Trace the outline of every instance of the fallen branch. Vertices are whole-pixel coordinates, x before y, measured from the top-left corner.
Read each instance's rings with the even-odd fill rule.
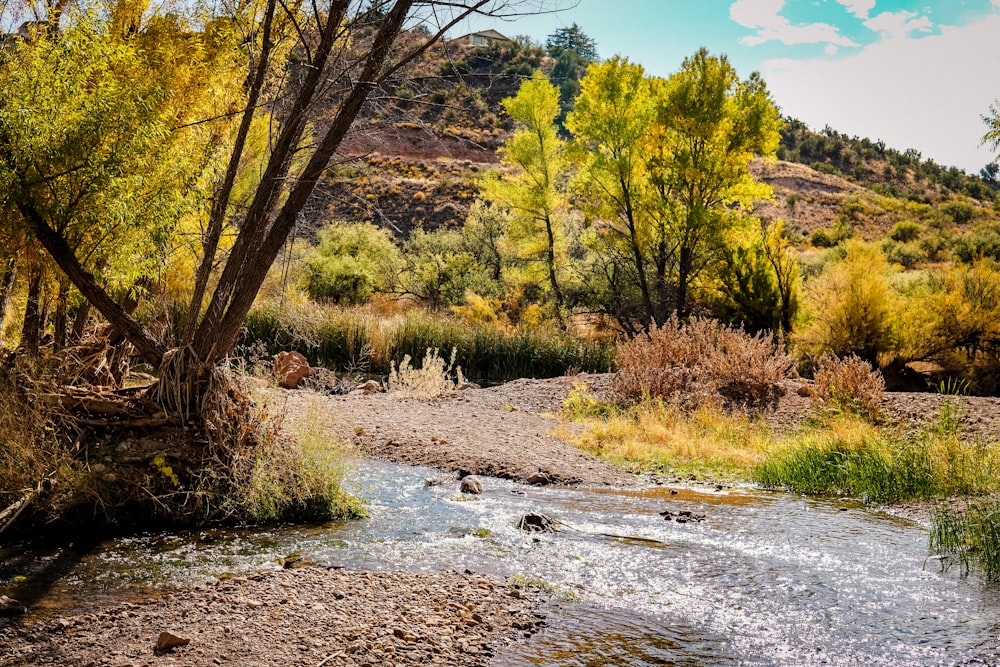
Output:
[[[51,488],[52,483],[52,479],[46,479],[39,482],[34,489],[30,491],[23,497],[0,512],[0,535],[4,532],[15,522],[28,506],[30,506],[38,497]]]

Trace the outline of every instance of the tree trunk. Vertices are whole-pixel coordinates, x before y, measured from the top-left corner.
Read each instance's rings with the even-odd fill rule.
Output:
[[[29,356],[36,357],[39,353],[42,322],[41,313],[41,290],[43,271],[40,263],[34,263],[29,267],[27,300],[23,322],[19,347],[26,351]]]
[[[676,311],[678,320],[683,320],[688,314],[687,302],[688,296],[688,287],[693,259],[693,253],[691,248],[682,246],[679,250],[678,277],[678,282]]]
[[[86,329],[89,319],[91,307],[89,301],[83,301],[74,318],[73,326],[70,335],[70,343],[74,344],[80,341]]]
[[[625,196],[625,208],[624,212],[629,233],[629,242],[635,265],[644,308],[647,312],[643,328],[648,328],[650,322],[659,323],[655,321],[655,314],[650,294],[645,268],[645,261],[638,238],[635,220],[635,214],[632,205],[631,197],[627,194],[629,192],[628,185],[624,179],[620,179],[620,185]]]
[[[213,267],[225,221],[230,199],[251,126],[270,62],[271,40],[271,30],[276,0],[268,0],[262,31],[262,45],[254,77],[251,84],[242,118],[223,183],[216,193],[211,212],[206,236],[203,242],[203,257],[197,271],[193,294],[181,336],[181,340],[188,345],[194,336],[208,283]]]
[[[0,276],[0,341],[2,341],[4,327],[7,313],[13,293],[14,282],[16,275],[16,259],[12,257],[7,262],[2,276]]]
[[[31,226],[36,238],[85,298],[114,326],[126,336],[146,363],[158,368],[163,358],[165,350],[149,333],[144,327],[130,317],[101,287],[80,263],[64,238],[49,226],[40,212],[27,202],[18,202],[18,208],[25,219]]]
[[[356,118],[368,96],[378,83],[381,71],[412,4],[413,0],[398,0],[384,18],[375,38],[364,68],[347,98],[343,103],[318,147],[303,170],[263,239],[244,228],[238,237],[205,317],[194,338],[194,348],[199,358],[209,364],[214,364],[229,354],[236,345],[245,318],[270,267],[273,263],[313,190]],[[256,231],[263,231],[263,220],[256,220]],[[297,101],[306,107],[312,102],[311,98]]]
[[[556,315],[561,329],[566,330],[566,325],[563,316],[563,307],[564,301],[562,293],[557,280],[555,261],[555,243],[553,226],[551,216],[546,215],[544,220],[547,234],[547,249],[546,260],[550,284],[556,303]]]
[[[54,324],[53,346],[56,351],[63,349],[66,345],[67,331],[67,304],[70,287],[69,281],[63,276],[59,283],[54,320]]]

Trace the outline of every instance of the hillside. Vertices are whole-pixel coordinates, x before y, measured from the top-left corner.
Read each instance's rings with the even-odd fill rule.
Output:
[[[498,150],[512,128],[499,102],[517,91],[521,81],[537,68],[550,72],[555,62],[539,47],[517,42],[478,48],[452,42],[437,46],[394,81],[395,88],[370,104],[365,119],[354,128],[341,150],[345,161],[330,170],[330,178],[317,188],[312,218],[305,227],[307,236],[329,219],[368,220],[405,238],[415,228],[433,229],[460,225],[478,194],[477,176],[499,164]],[[1000,184],[986,173],[974,176],[924,160],[914,151],[897,151],[877,141],[848,137],[828,128],[818,134],[796,119],[787,119],[776,163],[759,161],[752,167],[756,176],[774,188],[774,201],[760,203],[756,212],[763,217],[784,219],[793,242],[824,247],[850,235],[870,240],[884,239],[902,221],[912,221],[924,227],[961,233],[1000,221]]]

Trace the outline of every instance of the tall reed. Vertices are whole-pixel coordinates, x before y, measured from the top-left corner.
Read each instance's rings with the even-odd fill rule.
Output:
[[[557,331],[509,331],[489,325],[473,324],[418,309],[385,315],[364,310],[315,306],[305,309],[287,309],[280,314],[273,308],[256,309],[248,315],[238,354],[246,354],[257,347],[270,357],[281,351],[292,350],[300,352],[313,364],[339,369],[354,368],[376,374],[388,375],[392,363],[405,357],[422,358],[427,349],[456,350],[455,362],[470,379],[482,382],[499,382],[524,377],[557,377],[572,369],[602,372],[612,370],[615,346],[606,342],[581,340]]]
[[[989,579],[1000,580],[1000,501],[992,500],[983,503],[970,505],[964,512],[941,510],[935,513],[931,533],[931,548],[947,558],[945,562],[958,562],[966,573],[975,566]]]

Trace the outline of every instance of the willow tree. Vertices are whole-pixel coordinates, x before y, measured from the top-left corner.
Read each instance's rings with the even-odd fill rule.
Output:
[[[516,95],[503,101],[504,108],[519,126],[501,149],[502,163],[509,170],[496,174],[484,181],[484,190],[488,198],[510,212],[511,218],[507,233],[522,261],[543,265],[558,320],[563,322],[564,291],[561,285],[566,239],[564,219],[568,205],[560,180],[565,180],[567,164],[564,142],[559,138],[556,120],[560,113],[559,90],[540,72],[536,72],[532,78],[524,82]]]
[[[196,413],[213,369],[225,360],[236,345],[245,318],[270,267],[289,236],[312,193],[371,94],[442,37],[445,32],[473,14],[493,16],[512,15],[517,9],[517,0],[424,1],[402,0],[380,2],[376,15],[351,0],[315,0],[290,5],[269,0],[262,5],[239,5],[235,14],[215,17],[204,26],[217,25],[224,19],[243,34],[232,48],[249,57],[244,89],[238,96],[224,100],[237,126],[228,141],[228,163],[211,190],[212,205],[205,228],[201,262],[186,319],[176,340],[160,340],[134,319],[96,278],[78,253],[71,234],[44,215],[23,211],[29,229],[85,298],[134,346],[141,359],[159,370],[160,380],[151,394],[169,414]],[[255,119],[266,117],[272,131],[256,185],[248,201],[231,201],[238,174],[248,166],[247,139]],[[123,40],[140,39],[148,27],[148,13],[139,12],[124,33]],[[198,125],[192,121],[167,124],[162,140],[182,135]],[[219,256],[219,240],[228,229],[235,236],[225,256]],[[123,142],[137,141],[135,134],[114,133]],[[21,173],[14,175],[25,184],[39,179]],[[142,83],[144,76],[122,78]],[[540,3],[523,3],[535,11]],[[429,29],[408,32],[419,24]],[[107,58],[97,57],[97,67]]]
[[[3,235],[12,243],[26,245],[41,244],[71,280],[96,286],[88,271],[102,273],[102,285],[91,293],[98,308],[130,301],[121,297],[157,273],[176,218],[189,203],[190,181],[214,155],[219,139],[217,122],[202,123],[186,132],[172,132],[174,126],[219,113],[217,89],[233,76],[230,39],[210,32],[195,38],[160,20],[152,21],[146,34],[133,34],[114,6],[106,18],[100,18],[83,6],[70,13],[60,12],[61,23],[29,28],[24,38],[8,45],[0,58],[4,86],[0,90],[0,205],[5,210]],[[69,282],[62,277],[56,313],[64,313]]]

